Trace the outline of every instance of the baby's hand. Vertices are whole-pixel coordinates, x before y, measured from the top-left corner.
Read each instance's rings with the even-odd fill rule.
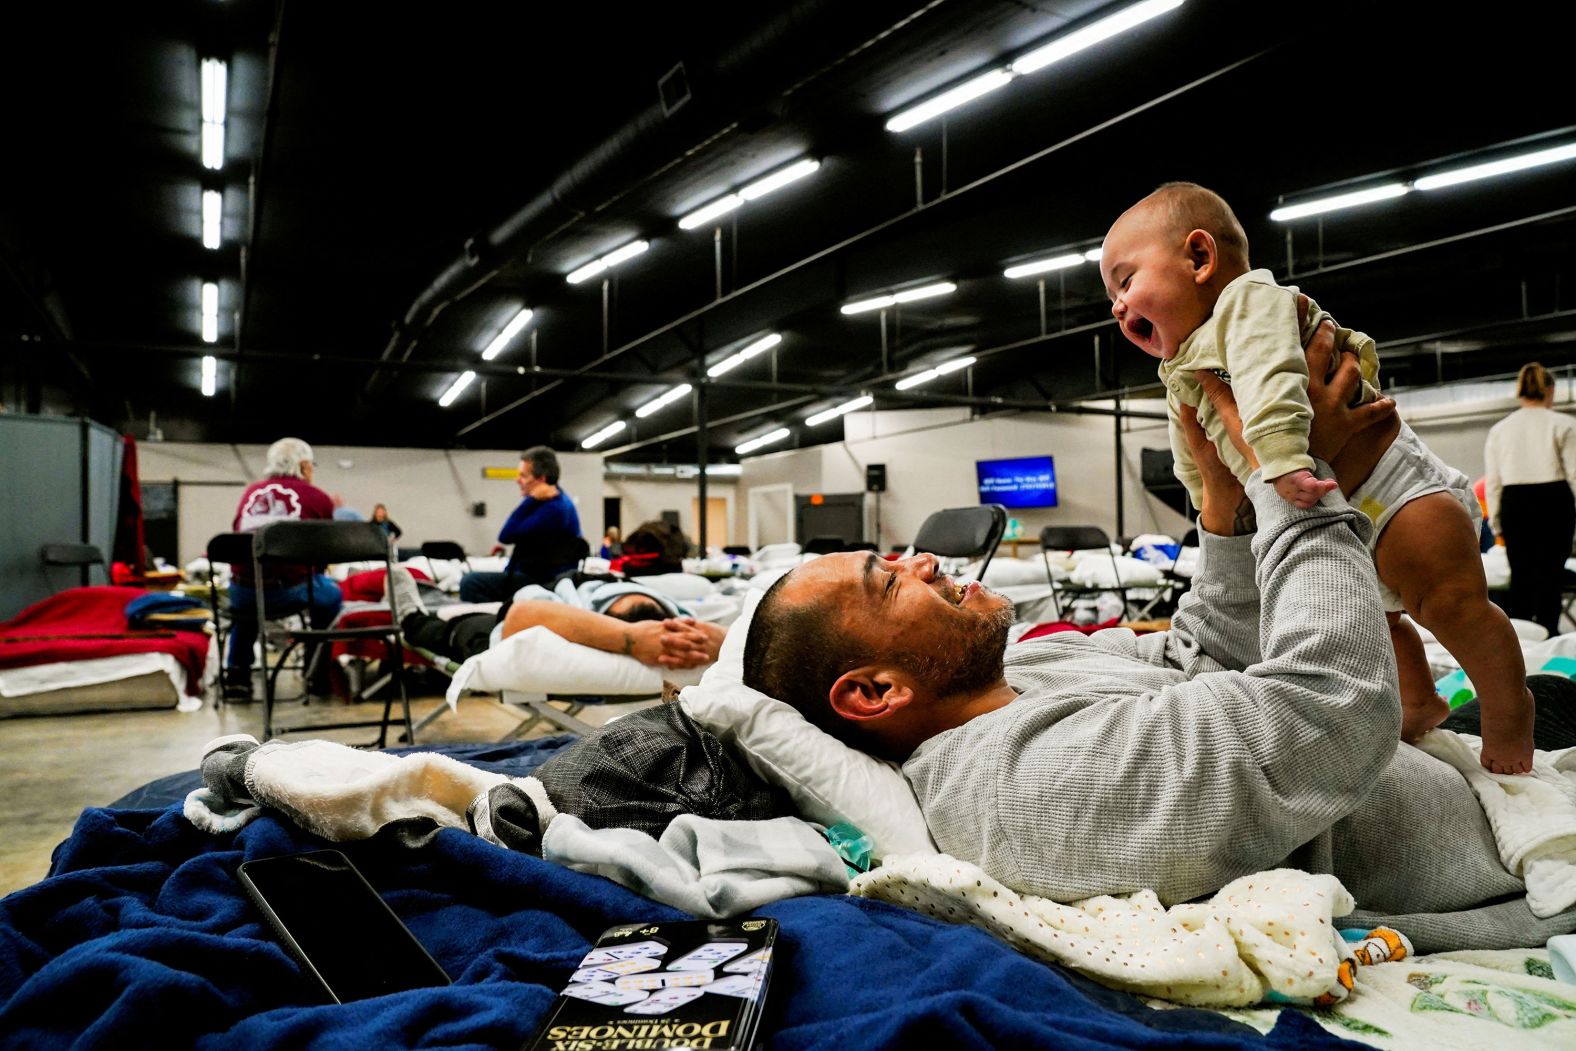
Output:
[[[1314,506],[1323,495],[1337,489],[1337,483],[1333,480],[1319,480],[1309,469],[1301,469],[1280,476],[1273,480],[1274,488],[1283,500],[1300,509],[1308,509]]]

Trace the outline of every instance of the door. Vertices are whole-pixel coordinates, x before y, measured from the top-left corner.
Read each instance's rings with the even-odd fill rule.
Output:
[[[705,521],[706,527],[706,546],[720,548],[730,543],[728,525],[728,502],[726,498],[708,496]],[[699,496],[692,497],[692,521],[697,522],[697,531],[693,541],[700,544],[699,521],[700,523]]]

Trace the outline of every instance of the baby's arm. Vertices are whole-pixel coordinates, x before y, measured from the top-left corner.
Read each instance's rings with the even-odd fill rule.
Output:
[[[1184,403],[1168,390],[1167,399],[1170,443],[1173,456],[1173,473],[1187,490],[1193,508],[1201,508],[1203,504],[1203,487],[1202,476],[1180,421],[1181,410]]]
[[[1305,510],[1336,487],[1334,481],[1314,479],[1308,448],[1308,435],[1312,414],[1308,396],[1307,366],[1301,341],[1295,294],[1285,288],[1251,281],[1239,283],[1218,300],[1210,323],[1221,327],[1220,341],[1243,422],[1243,434],[1281,498]]]

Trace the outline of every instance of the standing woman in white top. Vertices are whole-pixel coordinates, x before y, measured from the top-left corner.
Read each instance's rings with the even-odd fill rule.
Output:
[[[1517,394],[1523,406],[1491,429],[1485,442],[1486,500],[1490,526],[1503,539],[1511,572],[1509,612],[1512,616],[1536,621],[1554,634],[1558,631],[1564,562],[1571,556],[1576,523],[1576,421],[1551,409],[1556,389],[1550,373],[1536,361],[1520,369]]]

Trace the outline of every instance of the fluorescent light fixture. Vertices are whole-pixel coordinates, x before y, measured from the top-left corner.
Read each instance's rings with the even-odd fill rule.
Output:
[[[851,315],[884,308],[896,304],[896,298],[890,294],[845,304],[839,309],[843,315]]]
[[[747,201],[753,201],[814,172],[820,167],[820,161],[812,158],[805,158],[749,184],[737,191],[738,196]]]
[[[931,368],[904,378],[894,384],[895,390],[906,390],[937,378],[940,374],[937,369]]]
[[[1086,261],[1098,263],[1102,259],[1103,253],[1103,246],[1090,249],[1083,253],[1083,257]]]
[[[208,398],[216,393],[216,357],[207,354],[201,358],[201,393]]]
[[[1014,73],[1006,68],[998,68],[979,75],[960,85],[917,105],[901,111],[887,121],[885,126],[888,131],[901,132],[963,105],[1008,83],[1013,79]]]
[[[438,403],[440,407],[447,408],[461,395],[477,376],[474,371],[467,370],[460,375],[440,398]]]
[[[565,280],[572,284],[578,284],[607,269],[615,266],[646,251],[649,247],[649,242],[642,240],[635,240],[589,263],[570,273]]]
[[[204,342],[213,343],[217,341],[218,305],[218,284],[213,282],[203,282],[201,289],[202,338]]]
[[[771,333],[747,346],[733,355],[718,362],[708,369],[708,376],[715,377],[723,374],[763,352],[781,343],[783,337],[777,333]]]
[[[205,248],[216,249],[221,245],[222,205],[222,192],[215,190],[205,190],[202,194],[202,241]]]
[[[1570,160],[1576,157],[1576,143],[1569,143],[1564,145],[1494,161],[1446,171],[1416,179],[1413,184],[1415,189],[1427,191],[1549,164]]]
[[[894,293],[893,298],[897,303],[903,303],[930,298],[948,294],[956,290],[956,284],[951,282],[940,282]]]
[[[1086,260],[1084,255],[1074,253],[1060,255],[1013,266],[1003,271],[1003,275],[1008,278],[1020,278],[1081,265]]]
[[[684,230],[693,229],[740,207],[744,199],[736,194],[730,193],[681,218],[678,224]]]
[[[647,403],[636,410],[636,417],[641,418],[648,417],[666,406],[690,393],[692,389],[691,384],[685,383],[671,389],[652,401]]]
[[[627,425],[624,420],[616,420],[584,439],[581,443],[582,449],[592,449],[610,437],[625,429]]]
[[[201,82],[201,113],[203,122],[222,125],[226,119],[226,102],[227,64],[222,60],[214,58],[202,59],[200,70]]]
[[[649,248],[649,242],[642,240],[636,240],[602,257],[602,261],[610,268],[614,267],[625,261],[641,254]]]
[[[1362,205],[1401,196],[1409,192],[1410,188],[1406,183],[1390,183],[1368,189],[1315,200],[1296,205],[1279,207],[1270,213],[1271,221],[1288,221],[1308,216]]]
[[[1145,0],[1078,30],[1057,38],[1042,46],[1027,53],[1012,63],[1011,70],[1020,75],[1032,73],[1144,22],[1181,6],[1183,0]]]
[[[873,396],[863,395],[843,403],[830,409],[819,412],[805,418],[805,425],[810,426],[815,426],[841,416],[851,411],[868,406],[873,403]]]
[[[222,168],[224,157],[224,125],[204,122],[201,128],[201,162],[204,167],[213,170]]]
[[[845,304],[840,309],[843,314],[850,315],[888,307],[895,304],[915,301],[947,294],[956,290],[956,284],[951,282],[940,282]]]
[[[493,339],[482,352],[482,360],[489,361],[497,357],[507,346],[525,327],[533,316],[533,311],[528,308],[523,308],[515,316]]]
[[[941,364],[905,378],[896,382],[893,387],[898,390],[906,390],[947,374],[967,367],[976,363],[977,359],[972,356],[965,356]]]
[[[742,474],[742,466],[738,464],[717,464],[713,465],[707,465],[705,473],[709,476],[738,476]]]
[[[753,201],[814,172],[820,167],[820,160],[807,157],[713,201],[680,219],[678,225],[685,230],[694,229],[737,209],[746,201]]]
[[[607,265],[600,257],[571,272],[566,279],[569,284],[578,284],[598,274],[607,269]]]
[[[788,428],[782,427],[744,442],[735,448],[736,454],[745,455],[765,446],[783,440],[791,434]]]

